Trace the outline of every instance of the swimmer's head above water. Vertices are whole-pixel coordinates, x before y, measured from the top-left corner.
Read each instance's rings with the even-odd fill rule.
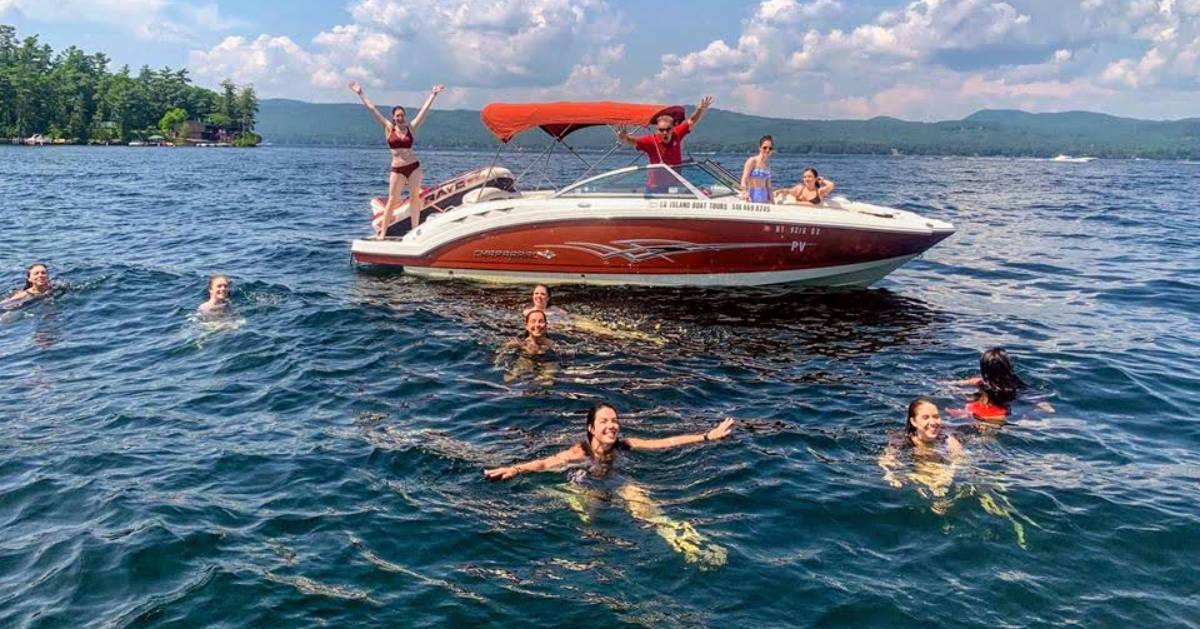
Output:
[[[209,302],[214,305],[222,306],[227,304],[229,300],[230,280],[225,275],[212,275],[209,279],[208,286]]]
[[[908,406],[906,428],[906,434],[915,446],[918,443],[934,443],[941,435],[942,424],[938,407],[934,401],[926,397],[918,397],[911,401]]]
[[[547,286],[542,284],[539,284],[533,289],[532,298],[533,307],[540,310],[546,310],[549,306],[550,296],[550,292]]]
[[[981,355],[980,364],[980,390],[987,398],[987,402],[993,405],[1006,407],[1016,399],[1019,390],[1027,385],[1016,375],[1013,365],[1006,351],[1002,348],[996,347],[986,351]]]
[[[586,424],[587,440],[593,450],[609,450],[617,443],[620,430],[620,422],[615,408],[608,403],[600,402],[593,406],[589,411]]]
[[[525,316],[525,326],[527,338],[531,338],[536,340],[544,337],[547,329],[547,320],[545,312],[539,309],[534,309],[527,312]]]
[[[46,292],[50,290],[50,279],[47,266],[42,263],[35,263],[28,267],[26,273],[26,278],[24,290],[32,294],[38,294]]]

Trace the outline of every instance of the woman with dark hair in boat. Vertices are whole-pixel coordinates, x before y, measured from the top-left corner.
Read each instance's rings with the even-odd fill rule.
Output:
[[[821,177],[815,168],[807,168],[803,173],[802,181],[786,191],[795,199],[795,203],[815,205],[821,205],[835,189],[835,184],[831,179]]]
[[[774,197],[769,160],[774,148],[773,136],[765,135],[760,140],[758,153],[747,159],[744,166],[741,181],[741,190],[739,196],[744,200],[754,203],[771,203]]]
[[[424,121],[434,100],[445,88],[441,85],[435,85],[414,119],[408,122],[405,107],[393,106],[391,120],[384,117],[373,104],[357,82],[350,82],[350,89],[355,92],[376,120],[385,129],[385,137],[392,154],[389,182],[389,196],[385,206],[382,225],[376,236],[381,239],[385,237],[395,209],[400,205],[400,196],[407,184],[409,192],[409,213],[413,230],[418,226],[423,206],[421,190],[423,172],[413,150],[414,133]]]
[[[55,287],[51,284],[47,265],[40,263],[34,263],[27,268],[24,287],[13,292],[3,301],[5,305],[40,298],[50,295]]]
[[[224,275],[215,274],[210,276],[208,283],[208,300],[201,304],[197,309],[200,315],[207,316],[213,316],[229,314],[230,310],[229,294],[231,284],[229,278]]]
[[[727,552],[719,546],[711,545],[690,523],[674,521],[663,514],[661,508],[652,501],[646,491],[623,478],[615,469],[620,452],[668,449],[686,445],[719,441],[726,438],[733,428],[733,418],[728,418],[703,433],[684,434],[654,439],[620,437],[620,422],[616,408],[602,401],[591,408],[587,416],[584,439],[551,456],[514,465],[486,470],[483,475],[489,480],[507,480],[523,473],[563,470],[567,472],[568,487],[574,490],[565,497],[585,521],[590,521],[590,515],[583,505],[583,499],[588,496],[587,490],[603,490],[615,484],[618,495],[624,500],[632,516],[655,526],[659,535],[690,562],[698,562],[707,567],[724,565]]]
[[[1012,404],[1018,397],[1021,390],[1028,387],[1016,373],[1010,357],[1003,348],[995,347],[984,351],[980,359],[980,375],[952,383],[956,384],[976,386],[977,390],[965,409],[972,417],[984,421],[1002,423],[1009,416]],[[1048,402],[1040,401],[1036,405],[1042,411],[1054,413],[1054,409]]]

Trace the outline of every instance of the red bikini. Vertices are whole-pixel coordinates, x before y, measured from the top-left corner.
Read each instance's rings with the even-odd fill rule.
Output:
[[[413,137],[410,131],[402,136],[397,132],[397,128],[394,125],[387,138],[388,144],[391,149],[407,149],[413,147]],[[391,171],[407,178],[416,170],[421,167],[419,160],[415,160],[402,166],[391,167]]]

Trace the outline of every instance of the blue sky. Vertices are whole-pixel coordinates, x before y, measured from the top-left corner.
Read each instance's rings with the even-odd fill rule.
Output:
[[[448,85],[439,107],[477,107],[489,101],[600,98],[691,103],[706,93],[715,95],[717,107],[778,117],[861,118],[883,115],[919,120],[957,119],[981,108],[1018,108],[1035,111],[1082,109],[1146,118],[1200,117],[1200,0],[758,0],[753,2],[660,0],[654,3],[615,0],[291,0],[287,2],[208,0],[0,0],[0,22],[16,25],[19,35],[36,34],[57,49],[72,45],[109,54],[116,64],[188,67],[198,84],[214,85],[225,77],[254,84],[261,95],[324,101],[352,101],[345,82],[359,79],[378,102],[417,102],[434,82]]]

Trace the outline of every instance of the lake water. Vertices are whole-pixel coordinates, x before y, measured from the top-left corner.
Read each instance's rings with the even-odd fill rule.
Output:
[[[867,291],[560,289],[554,301],[601,331],[559,330],[560,355],[531,367],[495,355],[519,330],[527,289],[425,281],[351,266],[348,243],[367,231],[368,197],[384,192],[387,154],[382,148],[264,148],[249,150],[0,147],[0,270],[5,284],[19,287],[25,265],[40,259],[71,289],[51,301],[0,314],[0,626],[426,626],[496,624],[699,626],[1198,626],[1200,622],[1200,420],[1200,238],[1197,234],[1200,165],[1147,161],[1052,162],[958,158],[778,156],[774,171],[789,181],[814,164],[849,196],[954,221],[960,232]],[[602,398],[621,409],[625,434],[647,437],[702,430],[726,415],[741,421],[722,443],[624,455],[618,466],[675,523],[687,523],[725,553],[724,566],[690,562],[612,490],[585,497],[562,491],[562,473],[530,474],[502,484],[482,481],[481,469],[549,454],[581,438],[585,409]],[[945,495],[885,483],[876,461],[911,396],[935,396],[970,455]],[[965,391],[944,382],[973,374],[982,348],[1003,345],[1050,414],[1026,402],[1000,430],[981,430],[946,411],[961,407]],[[229,273],[239,319],[219,329],[192,320],[210,272]],[[490,161],[491,153],[421,152],[429,178],[441,179]],[[561,181],[572,162],[561,159],[551,177]],[[744,156],[720,155],[735,170]]]

